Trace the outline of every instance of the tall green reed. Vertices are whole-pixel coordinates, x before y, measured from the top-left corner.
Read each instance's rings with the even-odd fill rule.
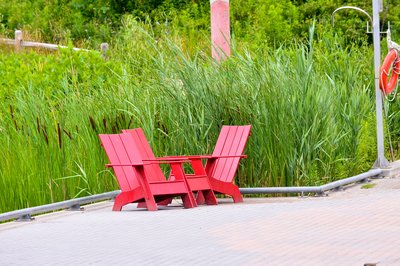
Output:
[[[107,160],[97,137],[98,133],[116,133],[125,128],[142,127],[156,155],[211,153],[221,126],[227,124],[253,124],[253,129],[246,151],[248,158],[241,163],[237,180],[239,186],[283,186],[320,184],[366,170],[373,154],[366,153],[371,132],[372,101],[369,92],[368,73],[362,72],[366,64],[360,61],[364,51],[345,49],[333,36],[328,40],[294,44],[275,50],[262,49],[256,52],[235,50],[229,60],[218,64],[202,52],[188,55],[172,40],[160,37],[155,38],[150,31],[142,28],[132,20],[126,19],[118,39],[113,43],[109,61],[105,61],[96,53],[77,53],[67,50],[45,56],[31,53],[11,54],[1,53],[0,74],[6,79],[2,84],[0,110],[0,144],[2,148],[0,170],[0,212],[117,189],[112,173],[103,167]]]

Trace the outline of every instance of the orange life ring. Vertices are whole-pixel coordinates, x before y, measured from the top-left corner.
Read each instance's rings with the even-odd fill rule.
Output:
[[[400,59],[398,56],[398,52],[396,49],[392,49],[385,58],[380,72],[380,89],[386,94],[390,94],[396,86],[399,74],[400,68]],[[392,71],[391,76],[389,81],[388,82],[388,78],[390,71],[391,69]]]

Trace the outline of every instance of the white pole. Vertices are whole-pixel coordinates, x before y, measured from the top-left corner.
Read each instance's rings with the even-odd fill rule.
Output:
[[[377,159],[374,164],[374,167],[381,168],[387,167],[389,163],[384,154],[384,138],[383,125],[382,102],[382,93],[379,87],[380,58],[380,35],[379,16],[379,12],[381,5],[380,0],[372,0],[373,8],[373,34],[374,56],[375,79],[376,105],[376,111],[377,133],[377,151],[378,155]]]

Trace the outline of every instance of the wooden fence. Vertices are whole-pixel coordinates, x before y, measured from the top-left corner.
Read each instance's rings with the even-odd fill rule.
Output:
[[[57,50],[60,48],[68,48],[67,46],[45,43],[26,41],[23,40],[23,32],[20,30],[16,30],[15,33],[15,39],[0,38],[0,44],[14,45],[15,46],[15,50],[18,51],[23,47],[35,47],[48,49],[53,50]],[[103,57],[107,59],[107,51],[109,47],[110,46],[106,43],[102,43],[100,47],[101,52]],[[88,51],[90,50],[78,48],[73,47],[75,48],[71,48],[75,51]]]

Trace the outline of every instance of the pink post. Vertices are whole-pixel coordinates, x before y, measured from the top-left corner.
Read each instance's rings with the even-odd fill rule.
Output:
[[[210,0],[211,10],[211,29],[212,51],[212,57],[219,62],[221,60],[223,60],[230,56],[230,30],[229,7],[229,0]]]

